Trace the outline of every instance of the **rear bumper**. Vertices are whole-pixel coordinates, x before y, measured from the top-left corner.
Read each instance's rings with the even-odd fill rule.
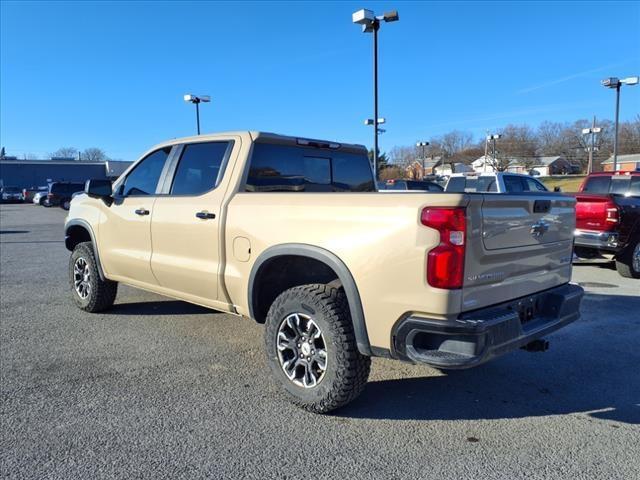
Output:
[[[618,240],[618,233],[616,232],[589,231],[589,230],[576,229],[574,233],[575,242],[574,245],[581,247],[593,248],[601,250],[616,251],[619,245]]]
[[[574,284],[566,284],[539,293],[501,304],[462,314],[456,320],[446,321],[415,316],[410,316],[399,321],[393,328],[393,341],[394,355],[402,359],[443,368],[456,369],[469,368],[485,362],[495,357],[516,349],[544,336],[578,319],[580,315],[579,308],[583,293],[582,287]]]

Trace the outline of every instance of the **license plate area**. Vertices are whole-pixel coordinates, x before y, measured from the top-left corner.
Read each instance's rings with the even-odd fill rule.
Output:
[[[535,319],[540,313],[540,296],[535,296],[518,300],[508,306],[508,309],[517,313],[521,323],[523,325]]]

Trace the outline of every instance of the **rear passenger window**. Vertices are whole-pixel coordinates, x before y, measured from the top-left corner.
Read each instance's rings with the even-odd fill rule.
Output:
[[[593,176],[588,179],[583,189],[583,192],[593,193],[600,194],[604,194],[609,193],[609,187],[611,180],[611,176]]]
[[[506,193],[516,193],[524,191],[523,184],[520,177],[510,176],[504,176],[503,178],[505,186]]]
[[[255,192],[332,192],[375,191],[372,174],[366,154],[347,153],[335,150],[262,143],[254,144],[248,178],[246,184],[246,191]]]
[[[548,190],[540,183],[537,180],[529,178],[523,178],[525,186],[525,190],[527,191],[540,192],[547,192]]]
[[[476,191],[481,192],[498,192],[496,181],[496,176],[482,176],[478,178]]]
[[[222,176],[222,167],[227,153],[230,149],[232,142],[209,142],[201,143],[187,144],[184,148],[177,166],[170,193],[176,195],[199,195],[211,190],[217,186]]]
[[[629,195],[634,196],[640,196],[640,176],[635,176],[631,178],[631,182],[629,190]]]

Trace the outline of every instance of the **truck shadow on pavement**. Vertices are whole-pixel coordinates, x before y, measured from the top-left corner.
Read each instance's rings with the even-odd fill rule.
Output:
[[[337,412],[337,416],[356,418],[406,420],[458,420],[501,419],[576,414],[591,422],[593,418],[640,425],[640,296],[603,295],[593,292],[587,292],[582,304],[582,319],[549,337],[551,347],[547,353],[514,352],[474,369],[449,372],[443,375],[428,367],[410,366],[404,367],[421,375],[423,371],[433,374],[414,378],[402,378],[371,380],[358,400]]]
[[[178,315],[211,314],[217,313],[217,311],[209,309],[193,304],[177,300],[164,300],[160,301],[150,301],[123,303],[117,303],[109,310],[101,313],[108,315],[124,315],[147,316]]]

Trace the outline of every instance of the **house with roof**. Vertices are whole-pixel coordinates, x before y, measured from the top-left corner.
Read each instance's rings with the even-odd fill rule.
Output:
[[[418,159],[414,160],[410,165],[405,168],[407,178],[411,179],[422,180],[426,176],[435,174],[435,168],[441,163],[442,159],[438,156],[425,159],[426,160]]]
[[[640,171],[640,153],[635,154],[618,155],[617,160],[617,170],[622,171]],[[613,171],[613,155],[606,160],[601,163],[603,171]]]
[[[495,172],[493,156],[483,156],[473,161],[471,164],[472,169],[476,172],[481,173],[491,173]],[[528,173],[525,164],[520,160],[516,158],[507,158],[508,163],[505,171],[513,173]],[[499,159],[500,163],[504,165],[504,159]]]
[[[543,156],[541,157],[536,157],[532,169],[540,174],[540,176],[547,176],[573,173],[580,166],[577,166],[568,161],[564,156]]]
[[[457,173],[474,172],[473,168],[469,165],[459,162],[452,163],[443,163],[435,167],[435,174],[445,176],[449,176],[453,173]]]

